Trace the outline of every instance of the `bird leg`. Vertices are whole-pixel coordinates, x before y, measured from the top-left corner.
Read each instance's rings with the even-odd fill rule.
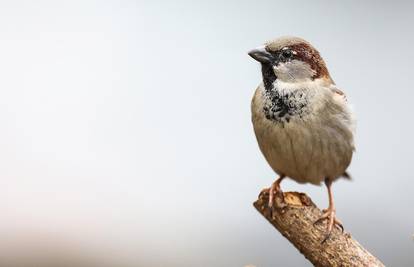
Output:
[[[281,182],[285,177],[284,175],[280,175],[280,177],[272,184],[270,188],[267,188],[263,189],[259,195],[259,198],[262,194],[267,193],[269,194],[269,201],[268,203],[269,207],[272,207],[273,205],[275,195],[280,194],[283,198],[283,193],[280,188],[280,184]]]
[[[333,196],[331,188],[332,182],[333,181],[326,177],[325,182],[326,186],[328,190],[329,200],[329,205],[328,209],[324,210],[322,216],[314,222],[314,225],[319,222],[323,221],[324,219],[328,220],[327,227],[327,234],[322,243],[324,243],[330,236],[334,225],[341,229],[343,233],[344,229],[342,224],[338,219],[337,220],[335,215],[336,213]]]

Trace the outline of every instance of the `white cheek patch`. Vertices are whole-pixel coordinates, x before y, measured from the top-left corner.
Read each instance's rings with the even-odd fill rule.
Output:
[[[289,68],[288,70],[287,63],[279,63],[278,65],[274,66],[273,65],[273,69],[276,75],[279,76],[284,73],[288,72]]]
[[[301,61],[297,60],[293,60],[288,62],[283,63],[279,63],[278,65],[273,67],[274,72],[277,77],[282,80],[287,81],[301,81],[311,79],[316,73],[316,71],[312,69],[310,65],[308,63]]]

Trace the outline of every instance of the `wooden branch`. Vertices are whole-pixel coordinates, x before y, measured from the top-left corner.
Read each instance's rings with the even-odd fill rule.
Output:
[[[262,194],[257,201],[253,204],[255,208],[315,266],[356,266],[383,267],[384,265],[357,242],[353,239],[349,233],[342,233],[340,229],[335,228],[327,241],[323,243],[322,242],[326,235],[326,220],[315,225],[312,224],[322,215],[322,211],[318,208],[306,194],[295,192],[285,192],[283,202],[281,195],[277,195],[273,208],[268,208],[268,193]]]

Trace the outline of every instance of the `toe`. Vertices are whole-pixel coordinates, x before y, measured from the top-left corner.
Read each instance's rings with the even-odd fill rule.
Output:
[[[317,224],[318,223],[323,221],[324,220],[329,218],[329,213],[325,212],[323,212],[323,213],[318,219],[314,221],[313,225]]]
[[[321,243],[325,243],[330,237],[334,226],[338,227],[343,233],[343,226],[341,222],[335,217],[335,211],[333,210],[329,210],[329,209],[324,211],[320,218],[319,218],[313,223],[314,225],[325,220],[327,220],[326,229],[326,234],[324,238]]]
[[[273,197],[269,197],[268,206],[271,207],[273,206]]]

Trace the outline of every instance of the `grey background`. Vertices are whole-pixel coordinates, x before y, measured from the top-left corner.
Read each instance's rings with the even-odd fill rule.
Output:
[[[267,40],[282,35],[295,35],[305,38],[317,47],[326,61],[332,76],[339,87],[345,91],[357,114],[357,149],[350,170],[354,181],[338,181],[333,187],[339,217],[351,234],[389,266],[410,266],[414,265],[413,180],[413,88],[412,84],[414,27],[413,6],[410,2],[360,1],[343,3],[326,1],[147,1],[4,1],[0,2],[0,215],[0,261],[52,255],[57,247],[75,251],[118,266],[239,266],[250,264],[258,266],[311,266],[302,256],[253,209],[252,204],[261,189],[270,185],[275,176],[259,152],[250,121],[250,99],[261,78],[259,65],[245,53]],[[285,181],[282,189],[307,192],[320,207],[327,207],[326,188]]]

